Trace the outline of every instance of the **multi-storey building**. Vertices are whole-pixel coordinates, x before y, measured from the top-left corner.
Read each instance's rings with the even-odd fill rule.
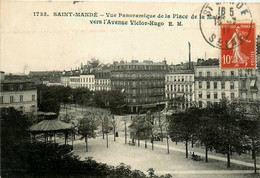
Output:
[[[211,103],[219,102],[220,100],[225,98],[229,100],[235,99],[239,97],[238,78],[238,71],[236,70],[221,70],[219,69],[219,65],[207,65],[204,63],[200,64],[202,65],[195,66],[195,100],[199,105],[199,107],[204,107]]]
[[[240,101],[246,103],[246,104],[251,103],[260,103],[260,90],[259,92],[260,86],[260,36],[258,36],[256,42],[257,40],[257,53],[256,58],[257,56],[257,61],[258,69],[253,70],[252,68],[251,70],[247,69],[239,70],[239,97]]]
[[[1,72],[1,76],[0,97],[0,108],[7,107],[14,107],[15,109],[23,111],[25,113],[35,113],[36,115],[37,109],[37,90],[35,85],[34,82],[26,80],[5,80],[3,75],[5,74]]]
[[[165,97],[165,75],[168,71],[168,67],[166,61],[162,62],[158,62],[154,63],[153,61],[148,61],[138,62],[137,60],[133,60],[130,62],[123,62],[125,61],[118,62],[114,62],[111,68],[111,90],[119,90],[125,94],[127,107],[128,107],[130,112],[137,113],[143,112],[147,110],[152,108],[156,108],[160,105],[164,105]]]
[[[95,89],[95,80],[94,82],[95,76],[92,74],[86,74],[82,73],[84,74],[80,74],[80,87],[88,88],[89,90],[94,91]]]
[[[194,71],[192,70],[181,70],[177,71],[171,72],[165,75],[165,95],[166,99],[168,102],[168,104],[172,103],[171,101],[177,98],[180,98],[181,103],[178,103],[178,106],[179,104],[181,109],[182,109],[190,107],[193,104],[194,100]]]
[[[61,85],[66,87],[69,86],[70,86],[70,75],[71,75],[69,71],[63,71],[61,78]]]
[[[80,86],[80,75],[72,75],[71,77],[70,75],[70,79],[69,86],[72,88],[79,88]]]
[[[260,69],[253,70],[251,69],[242,69],[244,70],[239,70],[239,100],[241,101],[250,103],[255,102],[260,102],[260,90],[259,92],[260,86]]]
[[[60,71],[32,71],[29,73],[29,77],[37,84],[46,84],[50,86],[57,85],[61,85],[61,78],[62,72]]]
[[[105,70],[100,70],[95,72],[95,90],[98,91],[104,90],[107,91],[111,90],[111,83],[110,74],[111,70],[107,69],[103,69]]]

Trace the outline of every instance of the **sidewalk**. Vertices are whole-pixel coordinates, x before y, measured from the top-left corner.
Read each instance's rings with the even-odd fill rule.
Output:
[[[231,163],[233,163],[254,168],[254,164],[252,163],[250,163],[238,160],[232,159],[231,158]],[[209,160],[210,159],[213,159],[226,162],[227,160],[226,158],[213,155],[208,155]],[[173,151],[176,151],[184,153],[186,153],[186,150],[181,149],[177,148],[176,148],[169,146],[170,154],[172,150]],[[167,151],[167,145],[162,145],[158,144],[155,142],[154,144],[154,148],[160,148],[165,149],[166,153]],[[194,152],[194,154],[196,154],[202,157],[205,157],[205,154],[200,153],[196,151],[191,148],[189,148],[189,152]],[[147,146],[151,147],[152,145],[148,140],[147,142]],[[140,144],[143,144],[144,146],[144,141],[142,140],[140,140]],[[260,166],[260,165],[258,164],[256,165],[259,170]],[[120,137],[117,138],[123,140],[125,139],[121,137]],[[253,163],[253,160],[252,161]]]
[[[234,165],[230,169],[226,167],[224,163],[226,160],[219,160],[217,156],[215,156],[216,160],[211,160],[207,163],[204,161],[192,161],[191,158],[187,159],[185,157],[185,149],[174,148],[170,148],[170,154],[167,154],[167,149],[166,145],[154,144],[154,150],[151,149],[151,143],[147,143],[147,149],[144,148],[144,141],[140,141],[140,147],[136,146],[131,146],[125,143],[124,137],[117,137],[115,143],[111,135],[109,138],[109,148],[106,148],[106,139],[102,139],[102,137],[98,137],[95,139],[89,139],[89,152],[85,152],[85,144],[84,140],[78,140],[74,141],[75,149],[74,154],[79,156],[83,159],[87,157],[91,157],[98,162],[105,163],[112,166],[116,166],[123,162],[127,165],[131,166],[133,171],[135,169],[140,170],[146,173],[149,168],[154,168],[155,174],[160,175],[170,174],[176,178],[192,178],[196,177],[203,178],[219,178],[221,177],[230,178],[237,177],[235,178],[254,177],[259,177],[259,173],[254,175],[254,170],[250,167],[239,164],[243,161],[237,163],[236,167],[232,162],[230,163]]]

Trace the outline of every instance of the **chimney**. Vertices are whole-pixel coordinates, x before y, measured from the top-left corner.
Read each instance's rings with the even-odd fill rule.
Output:
[[[191,64],[191,46],[190,42],[188,42],[189,46],[189,69],[192,67],[190,66]]]
[[[0,72],[0,78],[1,82],[3,80],[5,80],[5,72],[1,71]]]

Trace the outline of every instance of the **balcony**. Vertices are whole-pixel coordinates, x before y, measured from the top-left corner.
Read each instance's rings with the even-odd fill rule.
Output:
[[[243,88],[238,89],[242,92],[246,92],[248,89],[244,87],[245,88]]]
[[[202,76],[195,76],[195,80],[200,81],[215,81],[219,80],[220,81],[226,80],[227,81],[231,81],[238,80],[238,76],[206,76],[208,77]]]
[[[239,78],[243,80],[247,79],[247,74],[241,74],[240,73]]]
[[[257,75],[256,74],[252,74],[250,77],[250,79],[255,79],[256,80],[257,79]]]
[[[250,91],[253,92],[257,92],[258,90],[257,86],[253,86],[255,87],[250,87]]]
[[[240,98],[239,101],[243,103],[259,103],[260,101],[259,99],[245,98]]]

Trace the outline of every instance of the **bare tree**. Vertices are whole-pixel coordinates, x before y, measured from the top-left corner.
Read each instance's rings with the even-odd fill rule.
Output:
[[[80,135],[82,135],[82,138],[85,138],[86,148],[86,152],[88,152],[88,138],[95,138],[95,134],[94,130],[96,130],[97,129],[96,120],[92,113],[88,113],[84,115],[84,116],[79,122],[78,130]]]
[[[110,122],[113,128],[114,140],[115,142],[116,140],[116,130],[119,125],[120,124],[118,120],[115,119],[114,115],[111,115],[110,120]]]

